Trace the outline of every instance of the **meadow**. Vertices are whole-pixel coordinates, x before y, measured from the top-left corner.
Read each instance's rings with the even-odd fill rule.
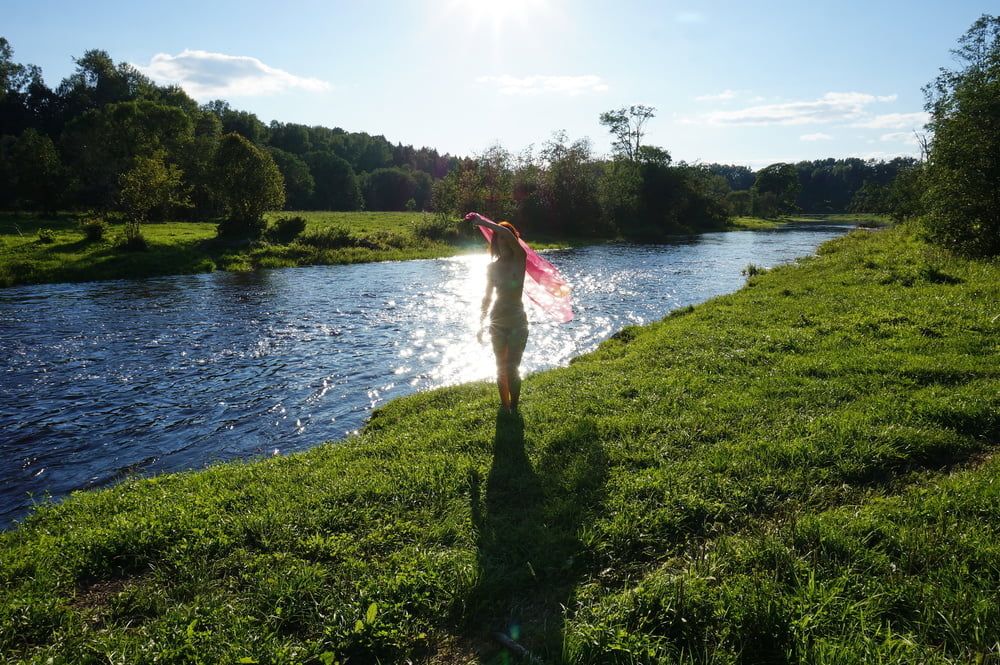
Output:
[[[433,232],[421,235],[418,229],[435,223],[432,215],[424,213],[305,212],[267,214],[270,222],[282,217],[299,216],[306,219],[305,236],[320,236],[318,243],[296,242],[233,242],[216,239],[216,222],[169,222],[142,224],[142,233],[148,244],[147,251],[125,251],[117,246],[123,225],[111,223],[102,240],[88,242],[80,226],[81,218],[75,215],[41,217],[13,214],[0,214],[0,286],[31,283],[69,282],[209,272],[216,270],[242,271],[303,265],[349,263],[441,257],[467,251],[459,236],[444,236],[453,242],[432,238]],[[323,236],[332,229],[339,231],[330,237]]]
[[[305,232],[292,241],[232,242],[216,238],[216,222],[168,222],[143,224],[141,229],[149,247],[144,251],[127,251],[118,246],[123,232],[122,223],[110,223],[101,240],[88,241],[81,227],[84,216],[67,214],[49,217],[0,212],[0,287],[36,283],[74,282],[210,272],[217,270],[238,271],[296,266],[436,258],[483,249],[482,239],[474,230],[454,219],[421,212],[297,212],[268,213],[267,218],[272,227],[279,218],[298,216],[306,220]],[[544,236],[527,238],[536,249],[593,244],[607,239]],[[734,230],[773,229],[788,221],[803,221],[807,218],[769,219],[736,216],[729,227]],[[834,215],[808,220],[861,223],[882,219],[871,215]]]
[[[750,276],[744,289],[640,327],[629,327],[571,365],[527,377],[519,417],[497,412],[495,388],[485,382],[440,389],[397,400],[376,411],[360,435],[299,454],[123,483],[40,507],[24,523],[0,536],[0,653],[15,662],[435,663],[507,662],[584,663],[968,663],[1000,658],[1000,461],[995,454],[1000,432],[1000,265],[960,259],[926,244],[908,227],[857,232],[821,246],[818,256]],[[510,654],[498,645],[497,633],[519,646]]]

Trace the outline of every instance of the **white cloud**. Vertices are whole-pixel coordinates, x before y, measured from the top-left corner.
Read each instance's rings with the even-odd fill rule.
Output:
[[[249,96],[268,95],[298,89],[310,92],[320,92],[329,90],[333,87],[327,82],[315,78],[301,77],[267,65],[256,58],[245,56],[237,56],[198,50],[186,49],[177,55],[159,53],[153,56],[148,66],[136,66],[140,71],[159,83],[179,85],[192,96],[199,99],[223,98],[233,96]]]
[[[709,101],[727,101],[736,97],[738,93],[733,90],[727,89],[717,94],[712,94],[697,96],[693,99],[700,102]]]
[[[507,75],[499,76],[482,76],[475,79],[479,83],[496,87],[501,94],[510,95],[532,95],[549,93],[574,96],[590,93],[600,93],[609,90],[608,86],[601,77],[592,75],[570,76],[536,76],[518,77]]]
[[[867,116],[866,107],[871,104],[880,101],[880,98],[870,94],[855,92],[828,92],[819,99],[752,106],[741,109],[711,112],[688,121],[717,125],[785,125],[822,124],[836,122],[861,121]]]
[[[918,135],[913,132],[893,132],[889,133],[883,134],[880,137],[880,141],[885,142],[895,142],[913,146],[919,145]]]
[[[876,96],[877,101],[882,102],[892,102],[898,100],[898,94],[894,93],[886,96]]]
[[[691,24],[706,22],[706,16],[700,12],[694,11],[682,11],[675,14],[675,22]]]
[[[894,113],[878,115],[865,119],[854,124],[851,126],[858,127],[876,129],[909,129],[921,127],[928,122],[930,118],[928,113],[924,112],[915,112],[913,113]]]
[[[831,135],[820,132],[816,132],[818,133],[804,134],[799,137],[801,141],[813,142],[818,141],[826,141],[834,139]]]

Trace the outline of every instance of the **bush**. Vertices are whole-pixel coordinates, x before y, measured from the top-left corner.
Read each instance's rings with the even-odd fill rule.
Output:
[[[80,227],[87,242],[99,242],[103,240],[108,230],[109,226],[103,219],[95,217],[89,217],[81,220]]]
[[[374,250],[400,249],[404,247],[408,244],[405,237],[387,230],[377,230],[359,238],[354,239],[356,246]]]
[[[357,242],[346,229],[336,226],[330,226],[325,228],[301,235],[298,240],[299,243],[320,249],[337,249],[347,247],[355,246]]]
[[[301,235],[306,227],[306,221],[302,216],[280,217],[271,225],[265,230],[265,236],[268,241],[281,244],[288,244]]]
[[[262,217],[255,220],[225,219],[217,225],[216,230],[218,238],[239,239],[253,239],[262,237],[267,227],[267,222]]]
[[[52,244],[55,240],[54,233],[49,229],[39,229],[37,233],[38,237],[38,242],[44,244]]]
[[[460,238],[460,225],[450,218],[445,214],[438,214],[433,216],[425,215],[414,224],[414,232],[417,237],[434,241],[451,242],[457,242]]]
[[[117,243],[118,248],[125,251],[146,251],[149,247],[148,242],[142,234],[138,232],[130,235],[120,237]]]
[[[767,267],[759,266],[751,262],[746,265],[741,271],[741,275],[748,277],[752,277],[763,274],[767,272]]]

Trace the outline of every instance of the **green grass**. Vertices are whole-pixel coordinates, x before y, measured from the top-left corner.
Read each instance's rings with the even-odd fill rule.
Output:
[[[784,216],[777,218],[765,218],[749,216],[738,216],[731,219],[729,227],[744,230],[763,230],[777,228],[790,222],[799,223],[849,223],[872,227],[884,227],[890,225],[890,220],[887,215],[845,213],[845,214],[800,215]]]
[[[966,663],[1000,656],[1000,387],[1000,265],[957,259],[924,245],[904,227],[878,233],[854,233],[823,245],[817,257],[749,278],[746,288],[643,327],[630,327],[568,367],[535,374],[524,381],[523,419],[497,415],[495,389],[485,382],[426,392],[386,404],[358,436],[301,454],[125,483],[42,507],[16,530],[0,535],[0,651],[13,661],[62,662],[509,662],[489,635],[505,629],[546,663],[916,663]]]
[[[465,245],[431,241],[414,234],[415,224],[424,218],[424,213],[305,213],[268,214],[270,220],[282,215],[301,215],[307,219],[307,233],[334,226],[343,227],[362,245],[333,249],[318,249],[298,242],[287,245],[262,243],[236,244],[216,241],[215,222],[170,222],[144,224],[141,230],[149,245],[148,251],[126,252],[116,246],[116,238],[122,234],[121,224],[113,225],[103,242],[86,242],[77,217],[70,215],[42,218],[8,214],[0,216],[0,286],[31,283],[78,281],[208,272],[218,269],[240,271],[262,268],[440,257],[467,251]],[[51,231],[53,242],[46,243],[39,241],[39,231]]]

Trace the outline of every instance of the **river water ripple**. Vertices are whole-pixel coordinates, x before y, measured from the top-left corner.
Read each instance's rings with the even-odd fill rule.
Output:
[[[216,461],[289,453],[350,434],[361,426],[371,409],[387,399],[438,386],[491,378],[494,368],[491,351],[474,340],[488,257],[484,254],[446,259],[181,276],[141,280],[31,286],[0,290],[0,529],[26,514],[34,500],[63,497],[73,490],[107,485],[133,473],[150,474],[202,467]],[[624,326],[657,320],[673,309],[738,289],[744,280],[739,271],[750,262],[768,267],[813,253],[819,243],[843,233],[848,227],[811,225],[770,231],[711,233],[665,245],[602,245],[552,252],[548,256],[573,285],[576,319],[565,326],[544,321],[543,313],[529,309],[531,331],[522,366],[523,374],[565,364]]]

